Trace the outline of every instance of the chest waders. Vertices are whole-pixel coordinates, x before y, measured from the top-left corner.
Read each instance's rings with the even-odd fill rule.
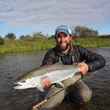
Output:
[[[44,100],[39,103],[37,103],[37,104],[33,106],[32,110],[40,110],[45,108],[50,109],[48,108],[52,108],[56,106],[62,102],[65,96],[66,91],[65,93],[66,88],[67,88],[71,85],[73,85],[76,81],[80,80],[81,76],[80,74],[76,74],[74,77],[66,79],[67,80],[62,81],[62,82],[64,86],[64,88],[58,87],[53,85],[49,90]],[[61,58],[59,58],[59,62],[57,63],[62,64],[62,62]],[[71,58],[74,59],[74,58],[75,57]]]

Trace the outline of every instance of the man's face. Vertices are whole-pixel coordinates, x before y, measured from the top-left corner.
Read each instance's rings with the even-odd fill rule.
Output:
[[[64,34],[66,33],[61,32],[57,35],[56,40],[56,42],[60,49],[64,51],[65,50],[67,49],[72,40],[72,37],[69,35]]]

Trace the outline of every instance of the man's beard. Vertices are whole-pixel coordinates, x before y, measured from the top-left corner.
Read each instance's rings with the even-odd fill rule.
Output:
[[[66,46],[64,47],[59,44],[58,47],[60,52],[64,52],[66,50],[70,47],[70,44],[66,44]]]

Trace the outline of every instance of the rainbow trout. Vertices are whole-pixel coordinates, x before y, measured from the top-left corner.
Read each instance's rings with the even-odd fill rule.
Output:
[[[60,87],[64,87],[64,86],[62,82],[63,81],[69,78],[72,78],[75,74],[79,72],[79,67],[76,65],[66,65],[54,64],[52,65],[40,67],[38,69],[34,70],[33,71],[28,73],[20,78],[19,79],[16,83],[16,87],[15,85],[14,89],[22,89],[35,88],[40,89],[38,90],[42,91],[46,90],[44,88],[45,83],[44,85],[45,80],[46,81],[50,83],[52,84],[50,85],[56,85]]]

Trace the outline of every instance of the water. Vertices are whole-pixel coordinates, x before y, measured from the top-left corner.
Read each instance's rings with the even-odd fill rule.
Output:
[[[4,55],[5,56],[1,55],[0,58],[0,110],[29,110],[32,104],[35,100],[35,97],[37,97],[38,93],[39,92],[35,89],[23,90],[24,91],[15,90],[13,89],[13,85],[17,78],[27,72],[35,68],[39,67],[43,58],[43,56],[45,52],[42,52],[38,53],[26,54],[22,54]],[[101,49],[96,49],[92,51],[96,51],[104,56],[107,62],[105,67],[102,69],[93,73],[91,73],[91,76],[87,77],[86,77],[85,81],[89,87],[93,90],[93,96],[88,107],[89,110],[109,110],[110,108],[110,85],[109,87],[110,81],[110,48],[99,48]],[[69,105],[62,104],[60,107],[60,110],[69,109],[73,110],[71,104]],[[43,95],[41,94],[39,94],[39,95]]]
[[[10,55],[0,56],[0,109],[3,110],[27,110],[31,105],[34,99],[34,97],[36,94],[36,89],[32,89],[28,90],[18,91],[13,89],[13,85],[17,78],[22,75],[22,74],[27,72],[33,69],[38,67],[41,63],[42,57],[43,56],[42,51],[41,53],[31,54],[24,54]]]

